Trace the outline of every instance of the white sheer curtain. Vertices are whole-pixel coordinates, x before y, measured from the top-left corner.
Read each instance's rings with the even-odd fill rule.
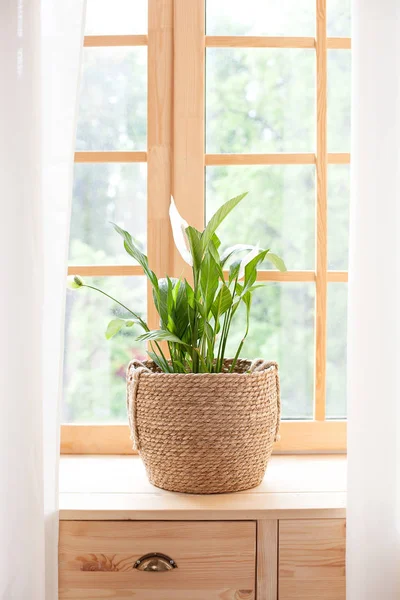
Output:
[[[400,364],[399,356],[400,336],[400,253],[400,94],[400,4],[399,0],[353,0],[353,96],[352,199],[350,231],[348,368],[349,376],[348,441],[347,580],[347,600],[400,600]]]
[[[84,0],[0,0],[0,68],[1,82],[0,107],[0,385],[0,600],[57,600],[57,584],[59,405],[63,350],[63,322],[75,128],[76,103],[83,33]]]

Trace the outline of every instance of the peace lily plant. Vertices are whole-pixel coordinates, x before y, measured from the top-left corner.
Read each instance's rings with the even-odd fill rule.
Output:
[[[158,278],[149,266],[147,257],[139,248],[129,233],[117,225],[112,224],[123,239],[125,251],[139,263],[152,286],[153,300],[160,319],[160,329],[150,330],[146,322],[135,312],[100,289],[87,284],[78,276],[70,278],[69,287],[76,289],[85,287],[98,291],[117,303],[130,314],[130,318],[114,318],[109,322],[105,335],[108,340],[123,329],[138,326],[144,331],[136,340],[149,342],[148,355],[164,373],[217,373],[222,372],[228,338],[234,317],[243,302],[246,310],[246,321],[244,325],[244,334],[239,344],[230,368],[233,372],[249,330],[251,305],[253,292],[264,285],[256,284],[258,266],[266,259],[281,271],[287,270],[283,260],[269,250],[250,245],[238,244],[220,252],[221,243],[216,233],[218,227],[227,216],[243,199],[248,193],[244,193],[228,201],[219,208],[202,232],[191,226],[181,217],[172,198],[169,211],[174,241],[177,248],[184,261],[192,267],[193,286],[184,278]],[[167,343],[169,358],[163,350],[161,342]]]

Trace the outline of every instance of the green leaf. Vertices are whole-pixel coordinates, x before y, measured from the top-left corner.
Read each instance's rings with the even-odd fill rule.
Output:
[[[160,317],[161,325],[162,326],[166,327],[168,320],[168,282],[166,278],[159,278],[158,283],[157,289],[153,288],[153,300]]]
[[[226,285],[227,284],[222,284],[220,289],[211,309],[215,319],[218,320],[220,316],[227,312],[232,305],[232,297],[231,293]]]
[[[218,250],[220,248],[221,242],[219,238],[215,232],[211,238],[214,245]]]
[[[287,271],[286,265],[285,264],[283,260],[275,254],[272,253],[268,251],[268,252],[265,258],[271,262],[279,271],[283,272]]]
[[[253,293],[253,291],[259,288],[265,288],[266,286],[266,284],[256,284],[258,285],[254,285],[249,288],[248,288],[247,292]]]
[[[210,252],[207,252],[202,262],[201,267],[200,283],[203,300],[204,312],[204,317],[207,318],[214,300],[215,295],[218,289],[220,273],[220,269]]]
[[[193,260],[193,268],[197,271],[199,271],[201,264],[203,256],[203,246],[200,232],[192,226],[188,226],[185,231],[188,237],[191,252]]]
[[[258,264],[262,262],[267,254],[269,250],[261,250],[258,255],[257,255],[247,264],[245,268],[244,285],[244,292],[246,292],[253,284],[256,280],[257,274],[257,268]]]
[[[106,339],[110,339],[116,335],[122,329],[126,327],[132,327],[137,321],[130,319],[115,318],[110,321],[107,327],[105,334]]]
[[[186,346],[187,346],[179,337],[170,332],[166,330],[163,330],[154,330],[150,331],[138,336],[137,341],[167,341],[172,342]]]
[[[161,356],[158,355],[154,352],[152,352],[148,350],[147,353],[151,360],[153,360],[160,369],[164,372],[168,373],[172,372],[170,364]]]
[[[229,273],[229,284],[238,277],[239,272],[241,263],[241,259],[233,262],[230,266]]]
[[[215,244],[213,238],[209,243],[207,251],[212,257],[215,263],[215,267],[221,280],[224,281],[224,276],[221,264],[221,261],[217,246]]]
[[[174,284],[173,291],[172,290],[174,304],[173,309],[174,333],[182,340],[189,326],[188,303],[187,292],[185,282],[177,278],[176,280],[172,280]]]
[[[245,336],[247,336],[249,328],[250,322],[250,313],[251,305],[252,295],[249,291],[244,294],[243,299],[244,302],[246,306],[246,331]]]
[[[213,216],[208,223],[202,235],[203,249],[207,248],[209,242],[212,238],[217,229],[222,222],[226,217],[243,199],[247,194],[247,192],[229,200],[220,207]]]
[[[156,289],[158,289],[158,280],[154,272],[149,268],[147,256],[143,253],[141,251],[134,242],[132,237],[130,233],[126,231],[114,223],[112,223],[115,230],[120,234],[124,241],[124,247],[127,253],[135,259],[142,267],[146,275]]]
[[[185,286],[188,305],[193,309],[195,305],[194,292],[187,280],[184,281]]]

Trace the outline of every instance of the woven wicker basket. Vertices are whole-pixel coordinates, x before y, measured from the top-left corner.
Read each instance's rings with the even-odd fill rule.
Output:
[[[131,361],[127,373],[127,392],[128,416],[134,445],[143,459],[150,482],[156,486],[171,491],[200,494],[223,493],[248,489],[258,485],[263,478],[273,445],[278,436],[280,416],[280,403],[278,369],[276,363],[259,360],[253,361],[239,360],[233,373],[228,373],[232,361],[227,360],[224,365],[224,372],[216,374],[196,374],[162,373],[152,361]]]

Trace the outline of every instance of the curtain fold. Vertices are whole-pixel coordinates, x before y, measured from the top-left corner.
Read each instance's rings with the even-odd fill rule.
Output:
[[[63,352],[64,310],[77,98],[83,38],[85,0],[3,0],[0,4],[0,71],[3,84],[0,99],[0,172],[1,176],[0,261],[0,394],[1,409],[0,426],[0,600],[56,600],[58,596],[57,583],[59,426]]]
[[[400,302],[399,286],[400,194],[400,51],[400,5],[398,0],[353,0],[353,37],[352,41],[353,69],[352,193],[350,223],[348,352],[348,488],[347,519],[347,600],[398,600],[400,596],[400,403],[399,318]]]

